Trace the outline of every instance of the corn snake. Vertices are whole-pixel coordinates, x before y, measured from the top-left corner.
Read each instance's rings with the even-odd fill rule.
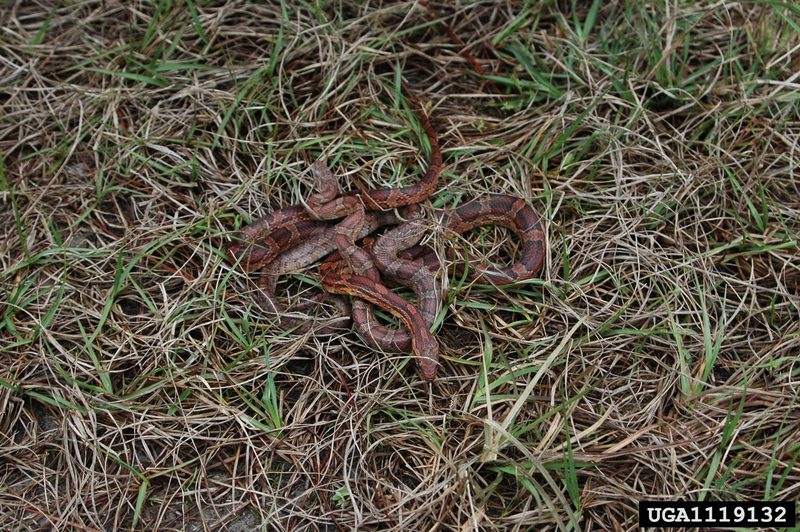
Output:
[[[231,262],[240,264],[248,271],[263,269],[261,285],[264,298],[278,315],[284,310],[274,299],[275,278],[281,273],[306,266],[335,251],[339,255],[322,263],[320,271],[323,288],[330,293],[354,296],[352,316],[356,330],[367,343],[379,349],[392,352],[412,350],[423,380],[434,381],[439,361],[439,345],[430,330],[437,313],[440,299],[436,289],[435,276],[440,267],[434,252],[418,249],[407,251],[402,258],[399,253],[418,243],[424,228],[413,208],[405,212],[406,221],[377,239],[370,253],[356,245],[355,241],[384,225],[395,223],[402,217],[381,211],[417,204],[425,200],[435,190],[442,163],[442,156],[435,132],[417,100],[409,96],[431,147],[427,170],[418,183],[402,188],[382,188],[339,194],[332,174],[322,162],[316,162],[312,167],[318,192],[309,197],[305,206],[294,206],[276,210],[235,232],[226,252]],[[473,260],[468,262],[472,276],[496,284],[517,282],[533,277],[541,267],[544,255],[544,235],[538,216],[532,207],[522,199],[504,195],[489,195],[439,213],[440,222],[448,232],[458,234],[483,225],[500,225],[512,229],[522,244],[521,256],[511,267],[490,269]],[[380,273],[412,288],[418,297],[419,309],[391,291],[381,282]],[[370,303],[401,319],[406,329],[393,330],[380,325],[374,315]],[[330,220],[343,217],[344,221],[332,226]]]

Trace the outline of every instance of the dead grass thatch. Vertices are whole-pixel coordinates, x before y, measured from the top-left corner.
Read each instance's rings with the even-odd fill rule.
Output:
[[[89,0],[63,3],[7,2],[0,12],[0,287],[0,528],[100,530],[122,528],[211,530],[280,529],[630,529],[636,526],[636,503],[642,499],[800,499],[800,257],[799,156],[800,10],[787,2],[461,2],[436,4],[437,12],[490,74],[481,78],[424,4],[356,1],[263,3],[121,2]],[[446,361],[435,384],[421,382],[407,356],[374,353],[347,329],[328,336],[277,330],[270,315],[251,304],[252,278],[226,262],[220,246],[228,232],[277,207],[298,203],[310,190],[309,162],[324,153],[347,187],[406,184],[417,178],[424,163],[413,117],[403,104],[399,75],[424,99],[444,147],[445,171],[432,205],[443,208],[491,191],[528,197],[546,221],[549,254],[541,278],[502,289],[450,277],[438,334]],[[508,234],[491,228],[465,236],[473,250],[496,256]],[[315,277],[313,269],[291,278],[287,292],[307,288]]]

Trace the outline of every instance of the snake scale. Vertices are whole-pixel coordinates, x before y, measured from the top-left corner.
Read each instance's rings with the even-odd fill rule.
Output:
[[[430,330],[440,305],[435,276],[442,269],[434,251],[416,246],[425,229],[418,204],[428,198],[435,189],[442,166],[442,155],[434,130],[417,99],[407,92],[430,145],[430,155],[425,175],[416,184],[398,188],[379,188],[340,194],[334,176],[323,162],[317,161],[312,166],[317,192],[309,197],[305,204],[278,209],[235,232],[227,248],[228,259],[248,271],[262,270],[260,303],[280,316],[282,325],[293,325],[274,296],[276,279],[280,274],[303,268],[332,253],[320,266],[321,284],[327,293],[354,296],[351,314],[356,331],[371,346],[389,352],[413,352],[422,379],[434,381],[439,362],[439,345]],[[522,245],[517,262],[505,268],[491,268],[474,260],[469,261],[470,277],[496,284],[509,284],[534,277],[542,265],[545,251],[543,230],[538,216],[532,206],[521,198],[500,194],[493,194],[474,199],[458,207],[436,213],[439,222],[449,234],[460,234],[480,226],[495,225],[510,229]],[[387,288],[381,280],[381,274],[414,290],[419,306],[414,306]],[[380,324],[374,314],[373,305],[395,316],[405,325],[405,329],[391,329]],[[400,223],[373,241],[369,252],[355,242],[383,226]],[[404,208],[401,215],[390,211],[400,207]],[[348,308],[339,301],[339,306],[345,313]],[[331,220],[345,218],[336,224]]]

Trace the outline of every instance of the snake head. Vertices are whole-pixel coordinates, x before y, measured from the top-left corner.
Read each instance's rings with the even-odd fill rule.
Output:
[[[432,342],[425,342],[425,345],[421,346],[417,354],[417,363],[420,375],[425,381],[430,382],[435,380],[439,362],[439,346],[435,339],[431,337]]]

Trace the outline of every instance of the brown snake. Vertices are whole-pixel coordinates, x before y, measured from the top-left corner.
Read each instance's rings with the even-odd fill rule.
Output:
[[[434,379],[437,357],[431,357],[436,339],[429,335],[429,328],[435,319],[439,301],[438,294],[433,299],[428,296],[437,293],[431,270],[439,270],[438,259],[433,251],[426,252],[413,261],[397,258],[398,251],[418,242],[420,231],[413,220],[387,233],[373,245],[372,256],[381,271],[396,280],[413,288],[420,302],[419,317],[414,315],[415,308],[381,285],[376,271],[369,269],[369,258],[364,251],[354,245],[352,235],[358,228],[339,228],[336,243],[339,250],[349,263],[349,269],[342,266],[342,261],[325,261],[320,268],[324,289],[335,293],[346,294],[371,302],[402,320],[407,329],[394,330],[380,325],[368,306],[357,312],[357,301],[353,305],[354,326],[367,343],[387,351],[407,351],[410,346],[417,359],[421,376],[428,381]],[[532,207],[522,199],[506,195],[491,195],[473,200],[455,209],[442,213],[446,230],[458,234],[483,225],[499,225],[511,229],[522,242],[520,257],[513,265],[505,268],[490,268],[473,260],[469,261],[471,277],[499,285],[512,283],[532,278],[542,266],[544,254],[544,236],[538,216]]]
[[[370,247],[371,262],[366,262],[366,271],[353,271],[353,273],[379,279],[378,270],[391,280],[409,287],[413,290],[417,298],[417,306],[428,328],[432,327],[438,313],[441,299],[436,281],[437,263],[432,269],[430,265],[422,265],[398,256],[401,251],[407,250],[419,242],[426,227],[421,221],[421,211],[410,207],[405,210],[406,222],[388,231],[379,237]],[[376,318],[371,304],[356,300],[351,307],[354,327],[365,342],[377,349],[388,352],[408,352],[412,347],[412,336],[409,328],[393,329],[380,324]]]
[[[423,380],[434,380],[438,363],[438,343],[429,330],[437,314],[440,299],[436,291],[435,272],[440,269],[435,253],[418,248],[409,252],[415,259],[399,258],[397,253],[416,244],[421,237],[424,226],[413,211],[406,213],[410,220],[386,233],[374,243],[371,255],[356,245],[355,241],[382,225],[395,222],[397,217],[389,213],[366,213],[419,203],[428,197],[435,188],[442,161],[436,134],[415,98],[408,97],[418,110],[418,116],[431,146],[431,154],[427,171],[418,183],[404,188],[381,188],[343,194],[337,197],[337,186],[330,171],[319,161],[312,166],[319,192],[309,197],[306,207],[295,206],[277,210],[241,229],[227,248],[229,259],[252,271],[266,266],[262,281],[266,299],[277,313],[284,311],[273,299],[275,278],[278,274],[308,265],[337,249],[341,260],[327,260],[320,268],[322,283],[327,292],[355,296],[352,315],[356,329],[366,342],[385,351],[407,351],[411,346]],[[469,261],[471,275],[499,285],[532,278],[542,265],[544,254],[544,237],[539,219],[532,207],[522,199],[504,195],[492,195],[473,200],[459,207],[441,213],[442,225],[451,233],[461,233],[483,225],[500,225],[511,229],[523,244],[519,260],[508,268],[491,269],[475,261]],[[379,270],[394,280],[411,287],[418,296],[420,308],[416,308],[381,284]],[[370,305],[366,302],[376,305],[401,320],[408,329],[393,330],[379,324]],[[336,227],[321,221],[346,216]]]
[[[349,215],[360,207],[370,211],[383,211],[423,202],[435,189],[441,169],[442,157],[436,134],[418,100],[407,90],[409,101],[415,109],[430,146],[430,155],[426,172],[418,182],[405,187],[395,188],[378,188],[357,192],[349,192],[337,197],[336,183],[323,163],[312,165],[319,191],[307,200],[307,206],[292,206],[274,211],[244,227],[232,235],[232,242],[227,245],[228,256],[231,262],[242,264],[246,270],[253,271],[264,267],[283,252],[299,244],[319,231],[326,225],[319,220],[328,220]]]
[[[330,254],[336,250],[335,239],[337,226],[329,225],[323,229],[305,237],[302,243],[280,254],[264,267],[259,278],[259,290],[255,292],[257,299],[263,308],[277,316],[282,327],[293,328],[298,332],[306,332],[315,324],[305,319],[292,317],[285,306],[279,302],[275,295],[278,277],[283,274],[301,270]],[[361,239],[381,227],[398,223],[398,217],[391,211],[366,213],[363,225],[355,236],[356,239]],[[325,297],[325,292],[318,294],[307,303],[319,303],[324,300],[334,303],[341,317],[351,316],[351,309],[342,297]],[[322,334],[330,328],[331,324],[326,324],[321,327],[314,327],[316,334]],[[305,304],[293,310],[304,311],[309,305]]]

